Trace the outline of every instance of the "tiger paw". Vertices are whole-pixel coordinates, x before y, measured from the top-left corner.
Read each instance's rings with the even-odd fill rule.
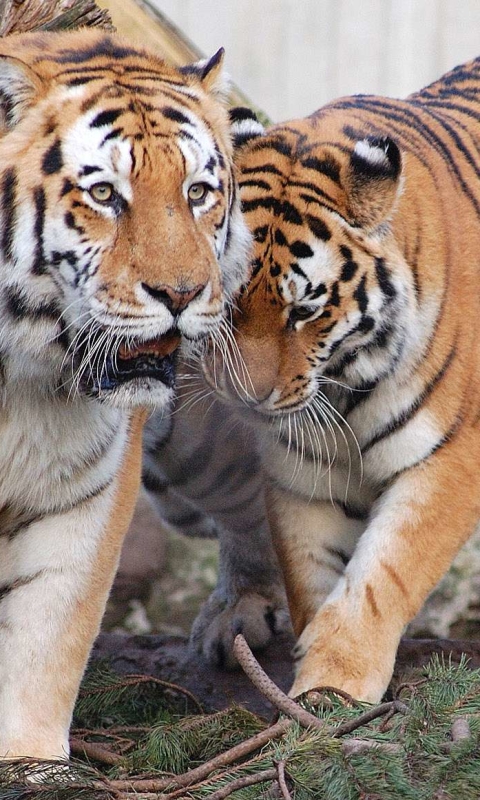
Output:
[[[368,631],[357,621],[342,619],[333,606],[324,606],[307,626],[300,637],[294,650],[294,655],[297,665],[295,679],[289,694],[294,698],[306,692],[328,686],[338,689],[357,700],[369,703],[379,703],[387,688],[393,671],[397,642],[392,643],[391,637],[382,637],[382,631]]]
[[[233,642],[236,635],[241,631],[252,650],[259,650],[265,647],[274,636],[291,630],[290,621],[285,598],[282,592],[277,591],[264,595],[254,592],[243,594],[234,604],[229,604],[213,592],[202,608],[194,623],[190,637],[191,645],[209,661],[221,667],[229,669],[237,667],[237,661],[233,654]]]

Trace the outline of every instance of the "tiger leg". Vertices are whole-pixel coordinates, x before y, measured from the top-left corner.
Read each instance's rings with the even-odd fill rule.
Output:
[[[473,530],[480,513],[480,490],[477,463],[470,443],[454,440],[421,465],[402,474],[378,502],[372,513],[370,522],[340,580],[301,634],[298,646],[303,655],[291,693],[294,697],[314,687],[333,685],[361,700],[374,703],[380,700],[391,678],[397,648],[404,628],[419,610],[428,594],[448,568],[455,554]],[[297,591],[303,590],[300,577]]]
[[[283,572],[294,633],[299,636],[344,574],[345,568],[366,525],[363,519],[348,518],[342,509],[329,502],[309,501],[279,488],[268,487],[267,496],[268,513],[275,547]]]
[[[108,488],[65,513],[46,517],[17,532],[10,540],[5,536],[0,539],[2,571],[2,589],[0,593],[0,758],[29,756],[41,759],[66,758],[69,752],[68,732],[78,688],[94,637],[97,633],[118,560],[123,537],[132,515],[139,483],[141,450],[141,422],[138,418],[130,429],[130,442],[124,454],[120,472]],[[5,581],[5,567],[10,573]]]

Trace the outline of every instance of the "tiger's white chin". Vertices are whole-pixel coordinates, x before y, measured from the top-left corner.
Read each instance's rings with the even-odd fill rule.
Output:
[[[96,395],[96,399],[105,404],[119,409],[130,410],[139,407],[144,407],[162,409],[167,409],[173,401],[175,394],[175,389],[166,385],[160,381],[152,378],[139,377],[119,385],[113,389],[109,390],[100,390]]]

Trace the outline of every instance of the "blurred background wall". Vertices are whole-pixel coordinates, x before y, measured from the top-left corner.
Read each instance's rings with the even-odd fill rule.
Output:
[[[208,56],[224,45],[227,53],[227,67],[234,81],[256,105],[261,108],[275,121],[305,115],[332,99],[341,95],[363,92],[402,97],[424,86],[454,66],[480,54],[480,0],[149,0],[150,4],[165,14]]]

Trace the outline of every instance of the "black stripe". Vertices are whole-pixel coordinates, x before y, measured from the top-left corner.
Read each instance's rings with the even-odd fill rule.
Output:
[[[12,255],[14,229],[16,217],[16,198],[17,178],[15,169],[11,168],[4,173],[2,184],[2,190],[1,203],[3,227],[1,247],[3,255],[6,260],[10,259]]]
[[[24,509],[17,509],[9,504],[0,509],[0,536],[6,536],[9,540],[13,539],[15,535],[21,531],[26,530],[32,524],[44,518],[44,514],[35,514],[28,510]]]
[[[383,430],[380,431],[362,447],[362,452],[363,456],[367,452],[379,442],[383,440],[403,427],[413,418],[424,402],[431,394],[437,385],[445,375],[456,353],[455,345],[450,351],[444,363],[440,369],[424,388],[410,406],[399,415],[388,423]]]
[[[303,181],[291,179],[290,186],[306,190],[311,192],[315,195],[325,200],[335,209],[337,204],[334,198],[315,184],[311,182],[307,181]]]
[[[63,161],[61,145],[61,141],[57,138],[50,148],[45,154],[42,161],[42,170],[45,175],[55,174],[61,170],[63,166]]]
[[[87,176],[96,172],[101,172],[102,168],[98,166],[92,165],[84,165],[79,172],[80,177],[81,176]]]
[[[63,182],[62,187],[60,194],[60,197],[62,197],[69,193],[76,188],[74,184],[67,178],[65,178]]]
[[[172,514],[168,514],[168,521],[179,527],[184,528],[191,526],[196,526],[200,523],[203,522],[208,515],[205,515],[201,510],[190,508],[187,510],[183,510],[177,511]]]
[[[348,260],[343,264],[340,279],[343,282],[348,282],[353,279],[358,269],[358,263],[352,260]]]
[[[162,115],[168,119],[176,122],[180,124],[191,124],[191,120],[187,116],[177,109],[170,107],[165,107],[161,109]]]
[[[325,283],[321,282],[315,288],[310,294],[311,299],[316,299],[327,292],[327,288]]]
[[[245,213],[261,208],[273,211],[275,216],[280,216],[281,204],[276,198],[270,197],[261,197],[251,200],[241,200],[241,206],[242,212]]]
[[[265,150],[273,150],[288,157],[293,157],[292,148],[289,143],[282,139],[265,139],[259,138],[252,146],[252,151]]]
[[[348,221],[340,212],[336,206],[320,200],[313,195],[305,192],[301,192],[299,196],[302,200],[309,205],[314,204],[318,205],[321,209],[326,208],[333,212],[337,214],[348,223],[352,227],[356,227],[353,223]],[[301,222],[297,223],[302,225],[303,221],[301,217]]]
[[[316,238],[324,241],[328,241],[331,237],[331,233],[329,229],[326,224],[322,220],[315,216],[306,213],[305,219],[309,228]]]
[[[292,271],[300,276],[307,281],[308,281],[308,276],[296,262],[291,262],[290,267]]]
[[[394,299],[397,293],[397,292],[391,280],[389,272],[385,264],[384,258],[380,257],[375,257],[375,267],[377,280],[381,290],[386,297],[388,302]]]
[[[261,243],[265,242],[269,227],[267,225],[257,227],[253,231],[253,236],[255,241]]]
[[[328,157],[321,159],[312,156],[301,160],[301,165],[309,169],[312,169],[328,177],[333,181],[340,184],[340,165],[332,157]]]
[[[281,177],[284,177],[284,172],[274,165],[272,164],[262,164],[262,165],[250,167],[246,167],[241,170],[242,175],[249,174],[255,174],[263,172],[274,174]]]
[[[354,299],[357,301],[360,311],[363,315],[365,313],[368,307],[368,295],[366,289],[366,275],[364,274],[361,279],[353,294]]]
[[[65,48],[61,50],[59,54],[55,56],[55,61],[61,64],[80,64],[97,58],[103,56],[112,61],[127,59],[134,57],[144,60],[145,55],[141,50],[137,50],[133,48],[120,45],[111,36],[105,36],[90,47],[82,49],[75,49]],[[105,69],[105,66],[98,68]]]
[[[345,568],[347,566],[350,560],[350,555],[340,548],[336,548],[329,546],[324,546],[325,552],[334,558],[339,560]]]
[[[339,290],[339,285],[338,281],[335,281],[332,286],[329,298],[328,299],[328,304],[338,307],[340,304],[340,299],[341,301]]]
[[[111,110],[102,111],[98,113],[90,123],[90,128],[102,127],[108,125],[113,124],[123,112],[123,109],[109,109]]]
[[[85,234],[85,228],[77,224],[74,216],[71,211],[67,211],[64,216],[64,220],[67,227],[76,230],[80,234]]]
[[[346,420],[348,415],[361,404],[370,398],[374,389],[375,389],[379,382],[378,380],[373,380],[371,381],[366,381],[358,387],[351,388],[350,393],[343,415]]]
[[[110,140],[116,138],[118,138],[124,134],[123,128],[119,127],[117,127],[113,129],[107,134],[106,134],[99,146],[100,148],[103,147],[106,142]]]
[[[44,301],[35,305],[31,305],[27,296],[22,291],[8,285],[4,290],[7,310],[17,320],[28,318],[33,320],[46,319],[57,321],[61,313],[60,308],[55,300],[48,301]]]
[[[143,484],[147,491],[151,492],[155,494],[161,494],[167,491],[170,485],[168,480],[164,478],[161,478],[148,470],[146,467],[143,472],[142,477]],[[156,447],[155,449],[155,455],[156,453]]]
[[[298,211],[293,204],[286,200],[284,200],[281,205],[281,213],[283,217],[285,222],[292,223],[300,226],[303,225],[303,219],[301,215]]]
[[[36,579],[44,574],[45,570],[41,569],[36,573],[30,576],[21,577],[14,580],[10,583],[4,585],[0,587],[0,602],[13,591],[17,589],[23,588],[31,583]]]
[[[272,189],[271,185],[264,180],[259,178],[255,179],[240,180],[239,185],[241,188],[251,186],[268,191],[271,191]]]
[[[37,187],[34,191],[35,217],[34,231],[36,242],[34,261],[32,267],[33,274],[38,275],[45,274],[45,269],[46,263],[43,250],[43,238],[46,204],[45,190],[41,187]]]
[[[306,243],[299,240],[297,240],[289,246],[290,251],[295,258],[309,258],[313,257],[314,253],[310,246]]]

